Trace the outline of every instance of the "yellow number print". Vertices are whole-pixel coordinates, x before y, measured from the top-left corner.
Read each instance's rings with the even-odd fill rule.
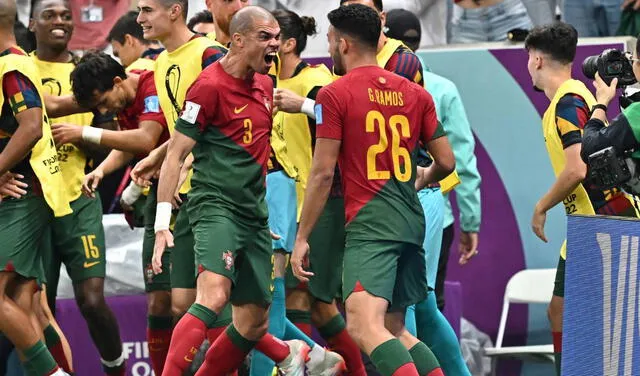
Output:
[[[272,255],[271,258],[272,269],[271,278],[270,288],[270,292],[273,292],[275,288],[274,284],[275,276],[275,255]]]
[[[396,179],[401,182],[406,182],[410,180],[412,172],[411,165],[411,157],[408,150],[400,145],[401,138],[406,138],[410,137],[410,126],[407,117],[403,115],[394,115],[389,119],[388,123],[391,134],[391,151],[393,163],[393,173]],[[370,146],[367,151],[367,175],[369,180],[386,180],[390,178],[391,172],[387,170],[378,170],[376,166],[376,159],[378,155],[386,151],[389,147],[389,143],[387,133],[387,122],[383,115],[378,111],[372,110],[367,113],[366,120],[366,132],[371,133],[376,132],[376,127],[380,134],[378,143]]]
[[[100,257],[99,248],[93,244],[96,237],[96,235],[84,235],[86,236],[81,236],[85,252],[85,255],[87,259],[96,259]]]
[[[244,120],[244,127],[243,144],[247,144],[251,143],[253,138],[252,133],[252,123],[251,119],[248,118]]]

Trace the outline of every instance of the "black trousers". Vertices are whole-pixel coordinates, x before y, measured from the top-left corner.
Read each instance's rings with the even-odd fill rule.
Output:
[[[435,287],[435,291],[438,309],[443,312],[445,304],[445,293],[444,289],[450,250],[454,236],[454,226],[452,223],[451,225],[443,229],[443,234],[441,246],[441,251],[439,259],[436,280]]]

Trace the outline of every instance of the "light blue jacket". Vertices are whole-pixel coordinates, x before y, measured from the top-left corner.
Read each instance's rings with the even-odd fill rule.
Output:
[[[455,188],[457,204],[460,210],[460,228],[466,232],[479,232],[481,220],[481,207],[480,188],[481,178],[477,168],[477,162],[474,152],[475,142],[465,110],[457,88],[453,82],[429,71],[421,58],[422,66],[425,67],[423,74],[426,88],[433,98],[439,120],[442,124],[455,155],[456,167],[461,183]],[[445,198],[445,207],[444,228],[455,223],[448,194]]]

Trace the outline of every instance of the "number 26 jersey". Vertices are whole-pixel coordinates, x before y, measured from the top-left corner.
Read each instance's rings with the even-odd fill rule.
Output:
[[[342,140],[339,161],[344,193],[347,237],[354,240],[371,240],[396,241],[422,245],[424,237],[425,226],[424,215],[415,190],[416,162],[421,141],[425,146],[431,140],[445,135],[438,122],[432,97],[422,87],[377,66],[365,66],[354,69],[340,79],[320,90],[316,102],[316,137]]]

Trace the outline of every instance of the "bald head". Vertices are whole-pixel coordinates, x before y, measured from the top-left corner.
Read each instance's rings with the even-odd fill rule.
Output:
[[[243,34],[253,29],[257,21],[277,22],[273,15],[270,12],[263,8],[258,6],[248,6],[241,9],[232,17],[229,28],[230,35],[237,34],[235,33]]]
[[[16,3],[15,0],[0,0],[0,27],[4,30],[8,30],[13,31],[17,13]]]

